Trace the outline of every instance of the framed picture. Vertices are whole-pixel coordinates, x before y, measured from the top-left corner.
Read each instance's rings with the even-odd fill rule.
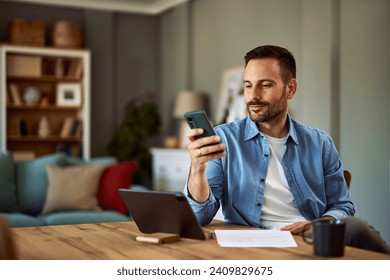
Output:
[[[80,106],[82,101],[81,94],[81,85],[78,83],[61,83],[57,85],[57,89],[56,104],[59,106]]]
[[[219,100],[217,108],[217,124],[225,123],[237,120],[244,118],[247,114],[246,106],[243,94],[243,85],[244,67],[243,66],[239,67],[235,67],[224,70],[222,77],[221,84]]]

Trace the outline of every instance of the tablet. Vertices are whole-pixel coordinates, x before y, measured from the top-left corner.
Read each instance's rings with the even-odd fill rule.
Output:
[[[188,202],[184,194],[180,192],[137,191],[134,191],[130,189],[119,189],[119,193],[129,212],[129,213],[134,220],[139,230],[143,233],[156,233],[156,232],[177,234],[184,238],[187,238],[203,240],[205,239],[205,235]]]

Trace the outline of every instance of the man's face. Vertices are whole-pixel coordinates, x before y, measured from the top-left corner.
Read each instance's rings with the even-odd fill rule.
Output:
[[[274,59],[270,59],[254,59],[249,61],[245,69],[244,78],[244,95],[247,109],[251,119],[256,123],[263,122],[269,122],[285,116],[287,114],[288,104],[288,99],[291,99],[286,92],[286,88],[283,83],[278,62]]]

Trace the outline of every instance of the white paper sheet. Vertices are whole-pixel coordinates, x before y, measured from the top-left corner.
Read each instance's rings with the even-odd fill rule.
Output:
[[[292,235],[289,231],[271,230],[215,230],[216,235],[218,243],[222,247],[298,247]]]

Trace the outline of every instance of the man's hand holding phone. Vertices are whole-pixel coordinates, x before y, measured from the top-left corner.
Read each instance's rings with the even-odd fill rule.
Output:
[[[215,135],[204,137],[201,136],[205,133],[203,128],[195,128],[188,133],[188,137],[191,143],[188,146],[188,150],[190,154],[192,161],[199,161],[199,158],[202,158],[201,162],[205,162],[209,160],[219,158],[227,154],[224,151],[226,145],[220,142],[220,136]]]
[[[191,159],[191,166],[188,181],[188,189],[193,199],[201,203],[207,200],[210,194],[209,190],[209,186],[206,174],[206,163],[210,160],[220,158],[226,155],[225,149],[226,145],[220,142],[221,141],[220,136],[216,135],[204,111],[187,112],[184,117],[191,129],[188,135],[190,142],[187,149],[188,149]]]
[[[196,160],[201,157],[206,161],[224,156],[224,151],[225,145],[220,143],[220,137],[216,135],[210,122],[206,114],[203,110],[198,111],[188,112],[184,114],[184,118],[188,124],[191,129],[188,135],[190,142],[188,148],[192,160]]]

